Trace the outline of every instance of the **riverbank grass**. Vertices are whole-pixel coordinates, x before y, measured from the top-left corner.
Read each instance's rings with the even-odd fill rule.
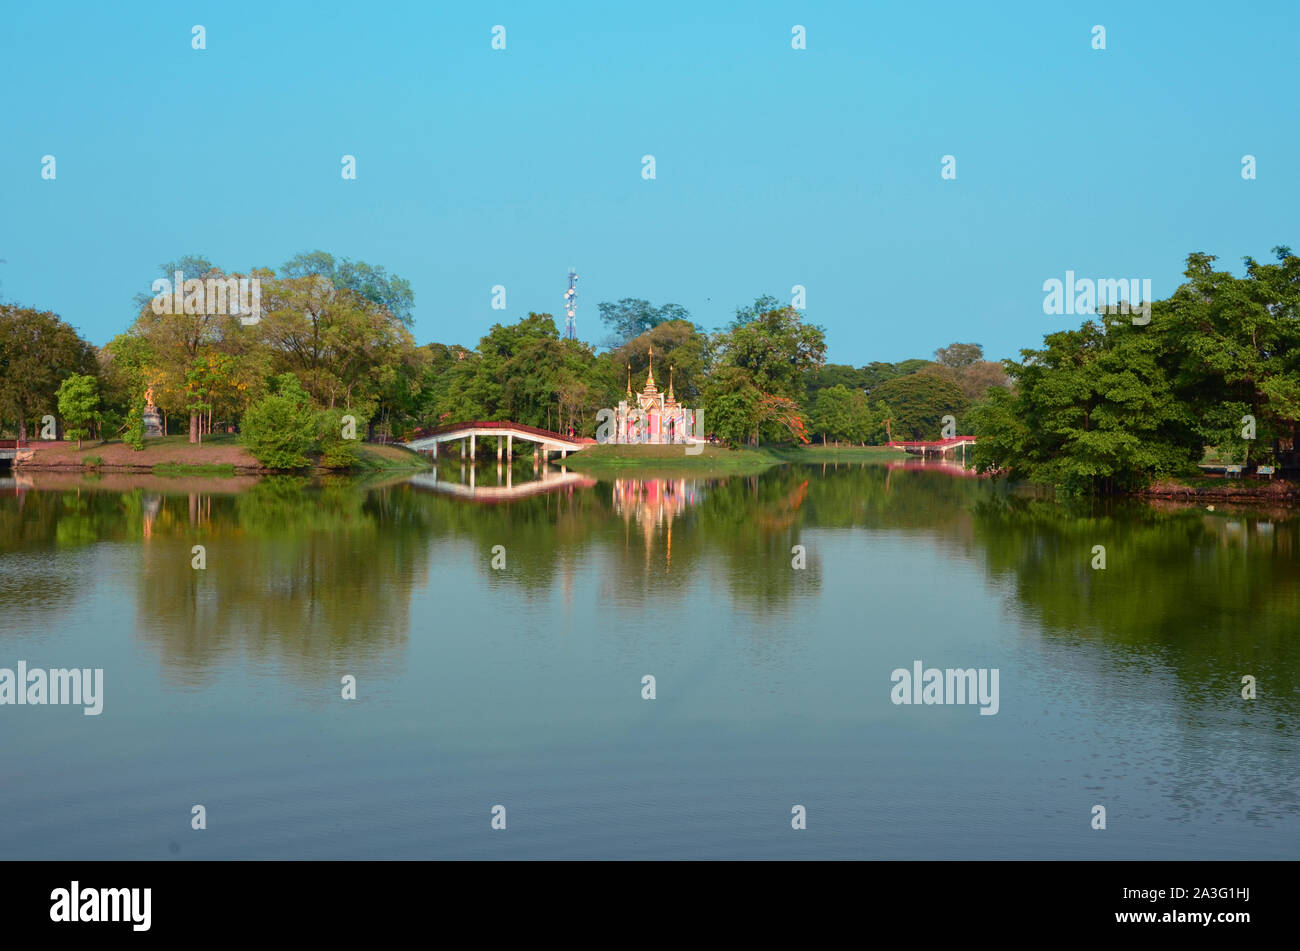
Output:
[[[228,478],[240,473],[255,473],[267,471],[235,434],[211,434],[204,436],[202,444],[190,444],[187,435],[172,435],[147,439],[140,451],[119,440],[99,441],[83,440],[80,450],[73,441],[34,443],[34,457],[21,467],[33,470],[110,470],[146,473],[168,477],[209,477]],[[429,468],[428,462],[416,452],[394,445],[359,443],[357,466],[343,472],[363,473],[400,470],[416,471]]]
[[[551,462],[597,477],[604,475],[635,475],[639,476],[714,473],[730,475],[755,474],[781,462],[780,458],[766,449],[731,449],[714,445],[703,445],[697,454],[687,454],[685,445],[641,445],[605,444],[592,446],[561,459],[552,454]]]
[[[768,450],[783,461],[811,463],[829,461],[843,462],[848,461],[893,461],[907,458],[908,454],[902,449],[886,446],[868,446],[810,444],[806,446],[785,447]]]
[[[193,476],[230,478],[236,475],[236,467],[232,464],[217,464],[213,463],[195,464],[185,464],[173,462],[156,464],[151,470],[154,475],[172,478]]]

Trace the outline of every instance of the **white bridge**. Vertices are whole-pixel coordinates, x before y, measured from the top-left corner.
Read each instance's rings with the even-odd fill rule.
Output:
[[[570,438],[554,432],[508,421],[469,421],[451,424],[417,434],[403,445],[417,452],[430,452],[435,460],[441,445],[448,442],[461,442],[463,456],[468,446],[468,458],[475,458],[478,438],[497,438],[497,459],[513,459],[515,438],[532,443],[543,456],[558,450],[563,458],[570,452],[579,451],[594,443]]]

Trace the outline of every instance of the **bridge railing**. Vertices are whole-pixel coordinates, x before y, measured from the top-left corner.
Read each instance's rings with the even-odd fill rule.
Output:
[[[967,436],[958,436],[943,440],[891,441],[886,444],[891,447],[943,447],[959,445],[963,443],[975,443],[976,437],[972,435]]]
[[[476,429],[507,429],[547,438],[548,440],[575,443],[579,442],[579,437],[572,437],[540,428],[508,421],[465,421],[429,429],[419,429],[406,441],[414,441],[463,430]]]

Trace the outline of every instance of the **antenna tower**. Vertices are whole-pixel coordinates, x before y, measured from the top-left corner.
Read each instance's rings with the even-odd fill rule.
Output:
[[[569,279],[568,288],[565,294],[565,308],[566,312],[565,337],[571,340],[576,339],[576,282],[577,276],[576,271],[571,268],[569,272]]]

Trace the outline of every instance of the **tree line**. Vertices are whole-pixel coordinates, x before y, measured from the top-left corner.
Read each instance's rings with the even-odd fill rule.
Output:
[[[1152,302],[1149,323],[1103,310],[1077,329],[1046,334],[1043,348],[1022,350],[1020,361],[1003,361],[1014,387],[992,391],[967,417],[979,440],[974,450],[977,467],[1081,494],[1121,493],[1143,488],[1155,480],[1192,474],[1206,457],[1247,467],[1263,464],[1293,466],[1300,398],[1300,259],[1285,246],[1274,247],[1275,263],[1262,263],[1248,256],[1242,278],[1214,267],[1215,255],[1194,252],[1186,258],[1185,280],[1168,299]]]
[[[0,425],[25,440],[46,415],[56,416],[59,436],[119,438],[140,447],[144,434],[145,392],[151,393],[166,432],[185,432],[193,443],[210,433],[237,431],[267,465],[290,468],[316,453],[344,465],[354,456],[329,436],[344,413],[361,422],[366,437],[400,439],[419,429],[467,419],[503,419],[594,437],[600,411],[641,390],[651,366],[661,391],[671,386],[679,404],[702,410],[704,434],[731,444],[880,441],[892,433],[900,438],[923,438],[945,413],[962,411],[987,383],[1006,383],[998,365],[984,361],[978,344],[954,344],[931,359],[853,367],[825,363],[825,331],[770,295],[736,309],[730,325],[711,332],[694,323],[684,307],[629,298],[599,305],[609,335],[600,346],[562,338],[552,314],[536,313],[494,326],[474,345],[434,342],[417,346],[411,331],[414,296],[407,281],[378,267],[317,251],[296,255],[277,269],[228,272],[192,254],[160,266],[161,283],[137,296],[131,325],[102,347],[94,347],[54,313],[0,304]],[[216,314],[200,291],[242,278],[259,282],[261,307],[256,321],[233,305]]]

